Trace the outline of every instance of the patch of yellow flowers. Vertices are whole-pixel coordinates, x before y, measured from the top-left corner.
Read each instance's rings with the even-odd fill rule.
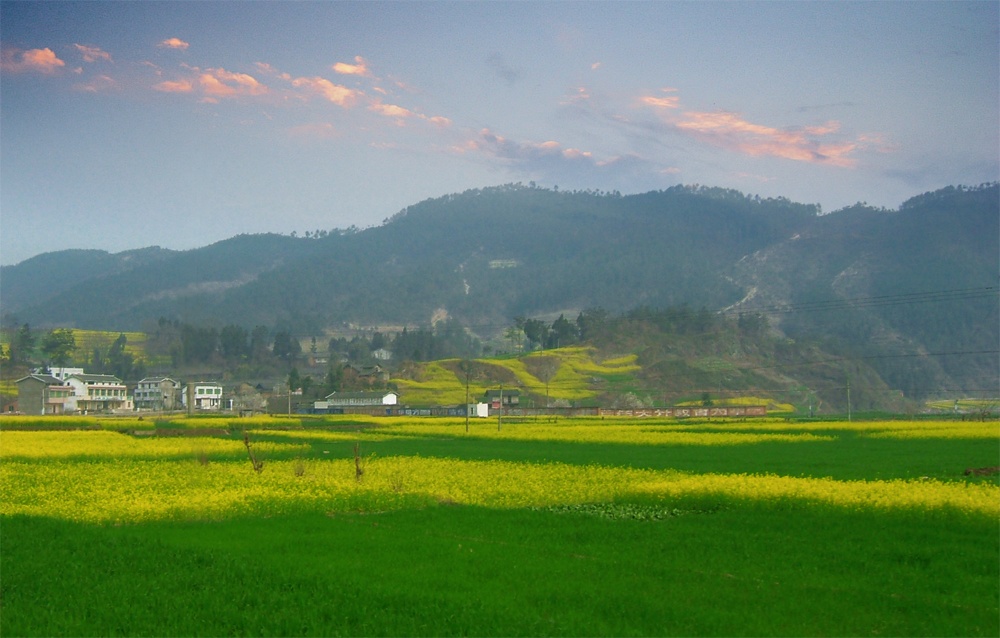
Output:
[[[442,421],[429,421],[421,425],[387,423],[378,429],[378,433],[428,437],[461,436],[488,439],[632,444],[637,445],[738,445],[775,442],[831,441],[834,437],[807,433],[778,433],[733,431],[731,424],[727,431],[694,431],[688,426],[647,425],[633,421],[628,424],[612,421],[605,425],[570,422],[559,425],[541,423],[519,424],[498,424],[497,420],[477,421],[470,426],[468,435],[464,434],[464,428]]]
[[[951,510],[973,515],[1000,516],[1000,487],[987,483],[942,482],[933,480],[850,481],[769,475],[705,474],[554,463],[522,463],[503,461],[468,461],[414,456],[361,458],[363,474],[358,477],[354,458],[305,458],[307,446],[277,443],[253,444],[263,458],[282,456],[285,460],[266,461],[263,472],[253,472],[241,441],[220,439],[134,438],[112,432],[86,431],[82,432],[0,432],[0,515],[24,514],[98,523],[127,523],[167,519],[214,519],[248,515],[275,515],[304,508],[322,511],[377,511],[447,502],[505,508],[614,501],[640,495],[669,502],[690,497],[717,497],[727,502],[749,501],[815,503],[851,510]],[[315,432],[309,436],[332,441],[358,440],[359,433]]]

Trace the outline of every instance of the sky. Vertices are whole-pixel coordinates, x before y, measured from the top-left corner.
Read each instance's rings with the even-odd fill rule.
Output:
[[[550,188],[640,193],[683,184],[701,184],[820,205],[825,213],[859,202],[893,208],[915,195],[953,184],[975,185],[1000,179],[1000,2],[624,2],[133,2],[1,2],[0,7],[0,263],[10,266],[40,253],[76,247],[117,252],[141,247],[196,248],[243,233],[285,233],[376,226],[410,204],[465,190],[518,182]]]

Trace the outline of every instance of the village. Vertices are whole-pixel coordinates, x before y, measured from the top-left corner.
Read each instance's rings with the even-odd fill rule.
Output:
[[[7,407],[9,412],[27,415],[62,415],[129,414],[137,412],[186,412],[190,413],[227,412],[244,416],[267,412],[315,414],[360,413],[382,415],[444,414],[488,417],[491,410],[518,408],[520,392],[515,389],[487,391],[479,402],[468,405],[416,409],[401,405],[397,391],[336,391],[317,401],[305,404],[295,399],[303,393],[280,386],[271,391],[244,383],[227,388],[215,381],[190,381],[185,383],[165,376],[146,377],[140,380],[132,390],[119,378],[109,374],[88,374],[83,368],[67,367],[53,367],[49,369],[36,369],[30,374],[17,380],[18,402]]]
[[[679,418],[754,417],[767,416],[767,406],[687,406],[652,408],[544,407],[521,404],[521,391],[517,388],[489,388],[473,403],[453,405],[411,406],[402,403],[396,390],[335,391],[318,401],[300,402],[301,391],[292,391],[280,386],[271,391],[244,383],[225,389],[221,383],[209,381],[191,381],[184,383],[168,377],[147,377],[140,380],[130,394],[128,386],[114,375],[86,373],[83,368],[55,367],[47,371],[39,369],[16,381],[19,401],[8,407],[8,412],[29,415],[125,415],[137,413],[227,413],[245,417],[264,413],[307,414],[364,414],[374,416],[465,416],[472,417],[561,415],[566,416],[671,417]]]

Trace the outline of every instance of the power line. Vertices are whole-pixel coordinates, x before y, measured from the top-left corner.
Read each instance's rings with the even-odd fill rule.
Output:
[[[888,306],[985,298],[998,295],[1000,288],[994,286],[984,287],[887,295],[824,300],[820,301],[770,305],[752,308],[730,309],[719,312],[726,315],[748,313],[773,314],[784,314],[798,312],[827,311],[860,308]]]
[[[845,357],[840,357],[796,363],[789,363],[777,364],[769,366],[761,366],[741,368],[735,368],[738,370],[747,371],[793,367],[850,361],[926,357],[939,356],[952,356],[986,354],[1000,354],[1000,350],[979,350],[977,351],[962,351],[892,354],[870,355],[865,356]]]

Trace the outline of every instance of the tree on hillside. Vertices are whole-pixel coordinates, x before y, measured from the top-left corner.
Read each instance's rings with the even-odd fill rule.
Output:
[[[65,366],[71,358],[73,353],[76,349],[76,341],[72,330],[63,328],[59,328],[51,331],[42,338],[41,345],[42,352],[51,363],[59,367]]]
[[[298,340],[288,331],[283,330],[275,333],[272,350],[273,355],[287,362],[292,361],[301,354],[301,346]]]
[[[535,367],[536,373],[536,377],[540,380],[544,382],[545,386],[546,400],[545,407],[550,407],[549,394],[549,385],[551,380],[557,373],[561,365],[561,361],[555,357],[544,357]]]
[[[568,346],[577,342],[577,334],[575,326],[561,314],[553,323],[549,333],[549,337],[547,345],[548,348],[556,348]]]
[[[114,343],[109,347],[107,355],[103,363],[105,371],[123,380],[137,380],[144,376],[145,370],[143,365],[135,361],[135,357],[130,353],[126,351],[127,338],[125,334],[121,333]]]
[[[256,363],[267,359],[270,355],[270,330],[265,326],[258,325],[251,331],[249,347],[251,357]]]
[[[544,346],[548,331],[547,325],[541,320],[532,318],[524,321],[523,328],[525,336],[532,345],[539,346]]]
[[[323,389],[323,396],[326,396],[342,389],[344,381],[344,366],[341,364],[333,364],[331,363],[324,378]]]
[[[292,367],[288,375],[287,379],[287,383],[289,390],[293,392],[300,389],[302,386],[302,378],[296,367]]]
[[[602,336],[608,325],[610,317],[608,311],[601,307],[589,309],[580,312],[576,320],[577,332],[581,341],[586,342]]]
[[[11,362],[17,364],[25,364],[29,362],[33,355],[36,342],[36,338],[32,333],[28,323],[23,323],[15,334],[10,346],[11,357]]]
[[[197,362],[202,363],[208,362],[217,351],[219,336],[218,331],[214,328],[202,328],[183,323],[181,330],[182,354],[184,362],[189,363]]]
[[[236,361],[250,355],[249,336],[245,328],[241,326],[231,324],[224,327],[221,331],[219,337],[219,345],[223,356],[230,361]]]

